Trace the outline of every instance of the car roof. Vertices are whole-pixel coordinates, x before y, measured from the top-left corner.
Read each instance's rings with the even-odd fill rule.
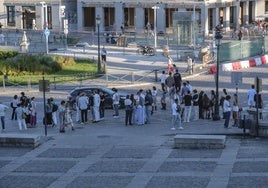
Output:
[[[105,91],[109,93],[113,93],[114,92],[110,89],[105,87],[97,86],[92,86],[88,87],[85,87],[77,88],[71,91],[70,93],[77,92],[77,91],[92,90],[97,89],[95,90],[100,90]]]

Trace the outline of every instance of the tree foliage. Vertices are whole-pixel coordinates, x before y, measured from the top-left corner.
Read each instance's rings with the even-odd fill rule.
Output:
[[[67,57],[67,58],[59,56],[38,55],[26,54],[20,54],[13,57],[14,56],[9,57],[5,56],[4,60],[0,61],[0,70],[2,74],[15,75],[23,75],[27,74],[38,75],[43,73],[48,74],[54,73],[60,71],[65,66],[72,65],[76,62],[72,59],[74,58]]]

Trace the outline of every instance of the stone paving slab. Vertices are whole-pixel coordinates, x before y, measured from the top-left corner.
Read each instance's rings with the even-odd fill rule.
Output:
[[[117,161],[99,161],[96,163],[90,166],[86,171],[87,172],[116,172],[114,173],[119,172],[136,173],[142,168],[145,163],[144,161],[121,161],[115,160]]]
[[[77,162],[75,161],[71,161],[53,160],[55,161],[47,160],[32,160],[34,161],[30,161],[24,164],[18,168],[13,171],[16,172],[36,172],[40,173],[49,172],[62,172],[62,173],[66,172],[74,166]]]
[[[223,151],[222,149],[204,150],[206,149],[201,150],[198,150],[199,155],[197,157],[196,152],[196,150],[194,149],[181,149],[177,150],[173,150],[168,157],[171,158],[199,158],[197,159],[204,158],[219,158],[221,155]]]
[[[213,172],[216,166],[216,162],[200,161],[181,161],[177,162],[173,161],[167,161],[163,162],[159,169],[158,168],[157,172]]]
[[[103,176],[99,175],[97,176],[81,176],[77,178],[72,182],[65,187],[68,188],[72,188],[77,187],[78,184],[79,186],[79,188],[104,188],[108,186],[110,188],[121,188],[126,187],[133,177],[134,176]]]
[[[233,176],[231,177],[230,178],[229,183],[227,187],[228,188],[267,188],[268,182],[268,180],[266,176],[265,177],[261,176],[249,176],[239,177]]]
[[[190,177],[172,176],[154,176],[148,183],[146,187],[147,188],[164,188],[162,187],[168,188],[172,188],[176,187],[183,188],[206,188],[207,185],[209,181],[209,177]]]
[[[40,175],[41,176],[24,176],[26,175],[18,176],[9,175],[2,178],[1,177],[0,183],[0,187],[3,188],[40,188],[44,188],[48,187],[51,183],[57,179],[57,177],[50,176],[52,177]]]
[[[84,158],[91,154],[93,151],[92,149],[82,148],[51,148],[38,155],[38,157],[43,158]]]

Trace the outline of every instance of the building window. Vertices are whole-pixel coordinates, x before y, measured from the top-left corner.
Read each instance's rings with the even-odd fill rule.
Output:
[[[7,25],[10,26],[15,26],[15,6],[7,6]]]
[[[47,22],[48,26],[48,29],[52,29],[52,7],[51,6],[47,6],[47,18],[48,24]]]
[[[268,14],[268,1],[265,1],[265,14]]]

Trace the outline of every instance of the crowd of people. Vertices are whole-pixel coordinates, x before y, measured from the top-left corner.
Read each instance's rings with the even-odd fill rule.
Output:
[[[232,97],[228,93],[226,89],[224,88],[218,102],[220,112],[215,112],[216,98],[216,92],[212,90],[208,93],[193,88],[189,81],[183,81],[177,68],[174,73],[170,72],[167,75],[164,70],[159,78],[161,84],[159,89],[155,86],[146,90],[140,89],[135,93],[127,95],[124,102],[125,110],[125,115],[124,122],[125,126],[151,124],[152,115],[158,110],[161,110],[163,114],[169,107],[172,116],[171,121],[171,130],[183,129],[182,125],[194,121],[201,119],[212,119],[217,118],[216,115],[220,115],[224,120],[224,128],[232,127],[229,124],[232,115],[233,122],[233,126],[238,126],[239,120],[239,113],[241,110],[237,93],[234,93]],[[60,133],[64,133],[67,126],[70,126],[71,130],[75,130],[73,120],[74,118],[77,123],[84,124],[89,122],[89,115],[92,123],[98,123],[104,119],[105,105],[105,95],[100,91],[94,90],[89,97],[84,92],[77,94],[75,111],[68,101],[62,100],[58,106],[52,98],[48,98],[45,107],[45,116],[43,119],[43,124],[53,127],[58,126]],[[30,127],[36,127],[37,123],[37,109],[35,97],[27,97],[23,91],[20,96],[15,94],[9,106],[12,107],[11,120],[16,120],[18,124],[19,130],[26,130]],[[254,84],[247,92],[248,100],[248,108],[263,108],[263,103],[261,94],[256,92]],[[113,118],[119,118],[120,97],[116,88],[112,88],[114,92],[112,97],[113,103]],[[3,104],[0,100],[0,113],[2,129],[5,132],[5,113],[9,107]],[[262,118],[262,112],[259,117]]]

